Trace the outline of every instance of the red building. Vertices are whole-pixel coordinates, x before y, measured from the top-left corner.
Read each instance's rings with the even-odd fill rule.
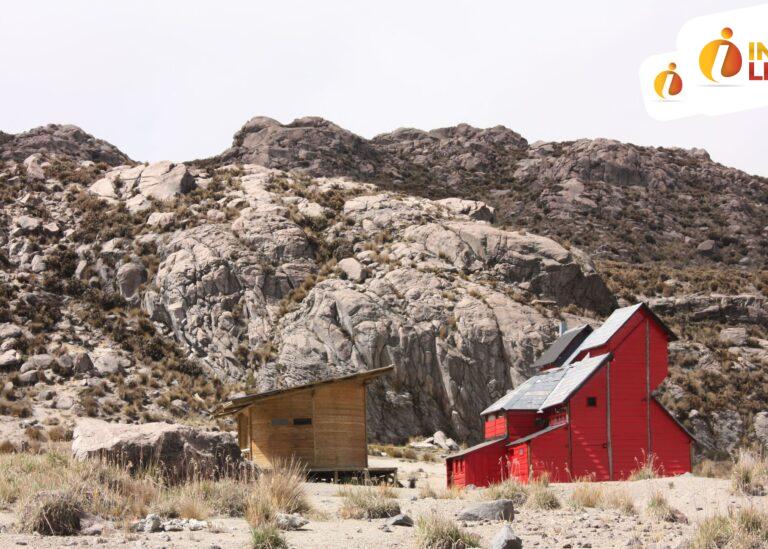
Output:
[[[547,473],[552,482],[566,482],[578,477],[590,476],[595,480],[620,480],[626,478],[652,455],[662,475],[675,475],[691,471],[693,436],[654,398],[654,391],[668,374],[668,343],[677,338],[645,304],[615,310],[597,330],[584,326],[565,331],[541,356],[534,365],[541,371],[484,410],[485,441],[446,458],[448,484],[484,486],[513,476],[523,482]]]

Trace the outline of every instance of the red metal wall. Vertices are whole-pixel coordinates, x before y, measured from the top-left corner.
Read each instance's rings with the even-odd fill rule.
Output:
[[[509,469],[508,474],[509,478],[515,479],[522,483],[527,483],[529,479],[529,443],[522,443],[508,448],[508,463]]]
[[[446,461],[449,485],[464,486],[471,484],[480,487],[501,481],[507,470],[506,449],[507,439],[500,439],[499,441],[458,457],[450,458]]]
[[[534,411],[509,411],[507,414],[507,425],[508,441],[511,442],[531,434],[542,428],[536,425],[536,419],[541,415]]]
[[[676,475],[691,471],[691,439],[668,414],[656,400],[651,400],[651,416],[652,450],[663,475]]]
[[[568,429],[564,426],[532,439],[529,443],[530,447],[530,460],[533,478],[539,478],[543,473],[548,473],[551,482],[570,482],[569,465]]]
[[[610,480],[608,450],[607,401],[607,367],[603,366],[570,398],[571,450],[571,471],[573,478],[589,476],[594,480]],[[591,396],[596,399],[596,407],[588,406],[588,400]]]
[[[506,435],[507,419],[502,411],[498,417],[494,416],[494,419],[490,419],[488,415],[484,424],[484,435],[486,440]]]

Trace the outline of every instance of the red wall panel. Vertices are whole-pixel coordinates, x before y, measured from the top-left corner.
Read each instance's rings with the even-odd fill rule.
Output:
[[[551,482],[566,482],[570,481],[569,467],[568,428],[562,427],[530,440],[530,460],[533,478],[539,478],[543,473],[548,473]]]
[[[486,418],[484,425],[484,435],[486,440],[506,435],[507,420],[503,412],[502,412],[500,416],[492,419]]]
[[[527,483],[529,479],[529,443],[523,443],[518,445],[508,448],[508,464],[509,468],[508,473],[509,478],[515,479],[522,483]]]
[[[691,439],[668,414],[656,400],[651,400],[651,416],[652,450],[663,475],[676,475],[691,471]]]
[[[509,443],[513,441],[531,434],[543,428],[536,424],[536,419],[542,415],[534,411],[509,411],[507,414],[507,430]]]
[[[465,486],[470,484],[481,487],[494,483],[500,482],[507,472],[506,445],[506,440],[502,439],[497,442],[455,458],[448,458],[447,463],[449,468],[448,485]]]
[[[607,366],[603,365],[570,399],[571,447],[571,472],[574,477],[590,476],[595,480],[610,480],[608,451],[607,398]],[[595,398],[594,406],[589,406],[589,398]]]

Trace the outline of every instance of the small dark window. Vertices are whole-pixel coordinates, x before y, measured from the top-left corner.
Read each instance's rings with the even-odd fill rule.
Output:
[[[587,397],[587,406],[590,407],[597,407],[597,397]]]
[[[273,426],[284,426],[289,425],[289,421],[288,419],[280,418],[274,418],[270,421]]]
[[[294,418],[293,420],[293,424],[296,425],[311,425],[312,423],[312,419],[310,418]]]

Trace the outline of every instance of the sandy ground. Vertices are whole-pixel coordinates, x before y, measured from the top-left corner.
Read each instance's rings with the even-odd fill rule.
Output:
[[[525,547],[556,548],[580,547],[607,548],[635,546],[640,547],[676,548],[682,546],[694,530],[696,522],[712,514],[725,511],[729,508],[753,505],[765,507],[768,503],[767,497],[748,498],[732,496],[729,481],[688,476],[632,482],[599,483],[607,488],[620,486],[629,492],[640,514],[634,517],[624,516],[615,511],[594,509],[572,510],[566,503],[560,510],[538,511],[521,508],[512,524],[516,534],[522,538]],[[145,534],[134,534],[121,531],[105,532],[102,536],[49,538],[13,533],[14,515],[0,512],[0,547],[28,546],[46,548],[93,545],[112,547],[184,548],[188,547],[215,548],[244,548],[249,546],[249,531],[243,519],[213,518],[209,529],[197,532],[180,532]],[[309,482],[305,487],[317,512],[304,530],[285,533],[289,546],[299,548],[397,548],[414,547],[414,528],[393,527],[391,532],[382,531],[384,520],[339,520],[335,514],[341,502],[336,495],[336,485]],[[476,495],[466,494],[463,499],[418,499],[418,489],[397,489],[401,510],[414,518],[431,512],[452,517]],[[372,457],[370,466],[398,466],[401,481],[413,474],[436,488],[443,487],[445,482],[444,464],[407,461]],[[648,499],[657,490],[662,492],[671,504],[687,516],[691,524],[676,524],[659,522],[646,517],[643,510]],[[466,523],[466,529],[481,536],[486,548],[502,524],[497,523]],[[551,485],[564,503],[574,486],[569,484]]]

